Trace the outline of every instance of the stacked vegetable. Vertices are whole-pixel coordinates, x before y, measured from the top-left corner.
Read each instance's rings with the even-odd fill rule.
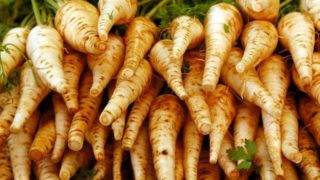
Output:
[[[299,172],[307,179],[320,179],[320,162],[318,152],[320,141],[320,124],[318,118],[320,111],[320,86],[319,73],[320,53],[315,51],[317,29],[319,31],[320,1],[300,0],[301,12],[289,12],[298,6],[297,2],[273,0],[253,1],[248,0],[226,1],[193,0],[177,1],[163,0],[159,2],[155,0],[100,0],[97,7],[84,0],[47,0],[43,2],[31,0],[33,12],[26,16],[22,24],[6,33],[0,49],[1,110],[0,117],[0,178],[5,179],[69,179],[73,178],[112,179],[132,179],[131,172],[135,179],[221,179],[246,179],[258,175],[263,179],[300,179]]]

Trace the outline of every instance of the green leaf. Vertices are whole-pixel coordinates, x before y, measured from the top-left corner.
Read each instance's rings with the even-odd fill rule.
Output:
[[[200,21],[203,21],[207,12],[211,6],[220,2],[222,1],[220,0],[203,0],[205,1],[197,0],[199,1],[190,2],[186,1],[182,2],[178,2],[170,4],[159,9],[155,15],[154,15],[153,19],[159,24],[160,28],[166,28],[170,23],[175,18],[179,16],[184,15],[193,17],[197,17]]]
[[[10,51],[7,45],[6,45],[2,46],[2,47],[1,51],[5,52],[9,54],[10,54]]]
[[[254,142],[247,139],[245,141],[245,146],[248,154],[251,158],[250,160],[252,159],[256,152],[256,144]]]
[[[233,161],[244,160],[249,160],[249,157],[244,148],[245,147],[238,146],[240,147],[234,148],[236,149],[231,149],[227,150],[227,152]]]
[[[247,168],[247,169],[251,167],[253,158],[256,152],[256,146],[255,142],[251,141],[246,139],[245,141],[245,145],[244,147],[240,146],[236,147],[237,148],[227,150],[227,152],[229,156],[232,160],[236,162],[237,161],[241,160],[242,161],[241,164],[239,164],[240,167],[238,168]]]
[[[238,165],[237,165],[236,169],[241,170],[242,169],[246,169],[247,170],[251,168],[252,162],[250,161],[243,161]]]
[[[8,78],[4,76],[4,77],[1,78],[2,83],[4,87],[8,85]]]
[[[0,41],[1,43],[3,39],[6,34],[11,28],[11,27],[7,25],[0,22]]]
[[[226,24],[224,24],[224,29],[225,33],[229,33],[230,31],[229,30],[229,26]]]
[[[20,73],[18,69],[13,69],[8,78],[3,75],[1,82],[2,84],[1,92],[6,92],[10,91],[19,85],[20,81]]]
[[[276,20],[276,24],[278,23],[281,18],[282,17],[287,14],[291,12],[295,12],[300,10],[299,5],[299,0],[281,0],[280,8],[279,13],[279,15]]]
[[[113,19],[113,9],[112,12],[107,14],[110,21],[111,20]]]

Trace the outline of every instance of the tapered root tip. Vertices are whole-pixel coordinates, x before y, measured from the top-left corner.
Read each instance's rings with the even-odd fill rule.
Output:
[[[43,154],[40,150],[36,149],[31,149],[29,153],[30,159],[35,160],[33,161],[38,161],[44,158],[43,155]]]
[[[103,51],[107,49],[107,45],[103,42],[100,42],[98,45],[98,49],[101,51]]]
[[[121,79],[127,79],[131,78],[134,74],[134,71],[133,70],[128,68],[124,68],[122,71],[121,75]]]
[[[238,179],[240,175],[239,171],[238,170],[234,170],[230,172],[229,177],[231,179]]]
[[[79,107],[78,102],[72,101],[67,101],[66,104],[67,107],[69,112],[72,113],[76,112],[77,111]]]
[[[217,159],[218,159],[216,154],[210,154],[210,156],[209,160],[210,164],[216,164],[217,163]]]
[[[14,133],[15,134],[19,133],[22,128],[22,124],[21,126],[19,125],[12,125],[10,128],[10,132]]]
[[[122,139],[122,134],[118,133],[120,132],[117,133],[117,131],[114,131],[114,138],[117,142],[118,141]]]
[[[99,96],[100,92],[101,94],[101,90],[97,88],[94,87],[90,89],[90,94],[92,97],[96,97]]]
[[[199,128],[200,133],[203,135],[208,135],[211,131],[211,127],[209,123],[205,123],[201,124],[201,126]]]
[[[26,120],[30,118],[29,113],[25,112],[17,112],[12,123],[10,127],[10,132],[11,132],[15,134],[19,133],[22,129],[24,125],[26,122]]]
[[[206,82],[203,82],[202,87],[204,91],[209,92],[213,92],[215,90],[216,86],[213,85]]]
[[[101,161],[105,159],[105,155],[103,151],[98,151],[97,153],[96,151],[95,157],[97,161]]]
[[[284,172],[281,166],[281,163],[272,163],[274,164],[275,174],[279,176],[283,176],[284,174]]]
[[[236,67],[236,71],[239,73],[243,73],[245,70],[244,66],[241,64],[237,64]]]
[[[63,180],[69,180],[70,178],[70,173],[66,171],[63,171],[63,169],[60,173],[59,177]]]
[[[56,89],[59,94],[63,94],[67,93],[68,89],[66,84],[65,83],[61,83],[61,85],[59,85]]]
[[[78,101],[76,97],[77,97],[77,95],[73,95],[69,92],[65,93],[67,94],[62,94],[62,96],[69,112],[72,113],[76,112],[78,109]]]
[[[76,105],[72,106],[67,106],[67,108],[70,113],[74,113],[78,110],[78,106]]]
[[[309,76],[303,76],[302,79],[303,83],[306,84],[310,84],[312,80],[313,79]]]
[[[103,41],[107,41],[108,39],[108,34],[106,33],[101,33],[99,36],[102,42]]]
[[[188,99],[188,95],[183,86],[181,82],[181,85],[180,83],[174,84],[176,83],[172,83],[169,85],[170,87],[178,97],[182,100],[186,100]]]
[[[59,155],[52,155],[51,157],[51,161],[54,163],[59,163],[60,161],[59,157],[57,156]]]
[[[82,149],[83,145],[83,139],[79,136],[74,136],[70,137],[68,141],[68,145],[69,149],[71,149],[73,151],[80,151]]]
[[[102,125],[106,126],[110,126],[112,122],[112,118],[111,114],[104,112],[102,112],[99,118],[99,121]]]
[[[181,93],[179,94],[179,98],[182,100],[184,100],[188,99],[188,96],[186,92]]]
[[[297,164],[301,162],[302,160],[302,154],[298,152],[299,153],[295,153],[292,159],[292,161],[296,163]]]
[[[130,151],[131,150],[133,145],[131,145],[133,144],[125,141],[122,141],[122,149],[125,151]]]

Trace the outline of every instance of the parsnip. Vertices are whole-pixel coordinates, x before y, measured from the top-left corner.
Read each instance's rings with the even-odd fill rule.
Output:
[[[278,16],[280,8],[280,0],[257,0],[253,1],[249,0],[236,0],[237,4],[238,2],[239,4],[245,13],[252,19],[260,20],[264,20],[274,22],[275,20]]]
[[[93,83],[90,90],[90,95],[95,97],[101,94],[104,89],[113,77],[117,74],[121,67],[123,63],[124,59],[125,46],[123,40],[120,36],[112,34],[110,34],[108,39],[106,42],[107,47],[108,47],[106,51],[99,55],[89,55],[87,56],[87,60],[89,67],[92,71],[93,75]]]
[[[125,40],[126,48],[125,59],[124,64],[119,75],[120,79],[127,79],[131,78],[134,74],[138,67],[140,62],[142,61],[144,57],[151,48],[153,44],[157,41],[160,33],[159,29],[154,22],[147,18],[142,16],[140,16],[133,19],[128,26],[125,35]]]
[[[124,80],[118,79],[118,82],[116,83],[116,87],[108,103],[100,115],[99,121],[103,125],[107,126],[111,124],[115,120],[127,109],[129,105],[133,102],[147,89],[151,82],[152,76],[152,69],[148,61],[143,60],[140,64],[134,76],[129,80]]]
[[[277,119],[281,118],[281,104],[273,99],[270,92],[265,88],[258,75],[255,69],[251,69],[246,72],[241,74],[237,73],[235,69],[235,65],[240,61],[243,55],[243,51],[238,48],[233,48],[229,55],[229,57],[225,65],[223,66],[221,75],[222,81],[236,91],[237,94],[245,100],[258,106],[269,114],[273,117]]]
[[[163,81],[153,77],[152,80],[151,84],[148,90],[137,99],[133,105],[133,106],[127,120],[125,132],[123,137],[122,142],[123,149],[128,150],[130,150],[133,146],[138,135],[139,130],[148,114],[151,104],[156,97],[159,93],[163,85]]]
[[[299,165],[300,168],[303,172],[307,179],[319,179],[320,177],[320,163],[317,151],[318,148],[315,143],[311,136],[310,136],[306,130],[300,129],[299,130],[299,148],[302,154],[302,160]]]
[[[218,155],[220,150],[221,144],[225,135],[228,131],[228,129],[232,122],[236,114],[236,102],[235,98],[229,88],[226,86],[218,84],[216,90],[207,94],[207,101],[209,106],[212,119],[211,131],[209,136],[210,138],[210,163],[215,164],[218,160]]]
[[[85,136],[85,134],[91,127],[94,121],[98,115],[99,108],[102,100],[102,95],[100,94],[99,96],[95,97],[90,96],[89,92],[93,81],[92,74],[90,71],[86,71],[83,75],[81,80],[79,94],[79,108],[75,114],[74,114],[68,135],[68,146],[71,150],[75,151],[79,151],[82,148]]]
[[[191,118],[189,114],[188,113],[183,129],[183,162],[185,173],[185,178],[186,180],[190,180],[197,179],[198,175],[198,162],[199,160],[203,137],[202,136],[198,131],[196,126],[194,122]]]
[[[202,88],[201,84],[202,80],[202,76],[204,69],[204,56],[197,52],[194,51],[189,53],[184,56],[185,61],[184,63],[189,66],[189,72],[184,75],[183,79],[186,90],[190,97],[185,101],[190,113],[192,119],[195,123],[199,132],[204,135],[210,134],[211,129],[210,124],[211,126],[211,120],[209,108],[208,104],[206,103],[205,94]]]
[[[228,58],[228,55],[233,45],[240,35],[243,26],[243,22],[241,14],[236,7],[226,3],[218,3],[210,8],[207,12],[205,22],[204,21],[205,27],[206,55],[205,70],[204,71],[202,85],[205,91],[213,91],[218,83],[221,72],[223,65]]]
[[[166,40],[161,40],[156,43],[151,50],[149,56],[152,67],[163,77],[168,84],[168,85],[175,93],[179,98],[183,100],[187,98],[187,94],[185,89],[183,86],[182,77],[182,73],[181,71],[183,59],[174,59],[170,56],[172,55],[173,42],[172,40],[164,39]]]
[[[8,145],[10,153],[11,165],[13,173],[14,179],[22,179],[29,180],[31,175],[31,160],[29,157],[29,149],[32,143],[35,132],[37,127],[40,114],[38,110],[35,110],[31,117],[28,119],[28,123],[25,124],[19,133],[15,134],[11,133],[8,139]]]
[[[312,80],[312,59],[313,51],[315,43],[315,29],[313,23],[311,19],[308,15],[297,12],[292,12],[287,14],[280,19],[278,26],[278,30],[280,41],[284,47],[289,50],[293,58],[294,64],[297,69],[299,75],[302,80],[303,84],[310,84]]]
[[[176,96],[170,95],[162,95],[158,96],[152,104],[150,109],[149,116],[150,121],[149,124],[149,131],[151,146],[152,146],[153,160],[157,178],[160,179],[175,179],[175,148],[177,137],[181,127],[183,120],[185,116],[185,112],[180,102]]]
[[[285,157],[289,160],[293,162],[298,163],[301,161],[302,157],[298,147],[298,129],[299,125],[298,118],[298,113],[296,108],[296,104],[293,95],[288,95],[285,102],[285,107],[284,105],[282,116],[280,120],[281,126],[281,138],[282,152]],[[306,111],[308,110],[307,108]]]
[[[73,0],[62,4],[56,13],[55,20],[55,26],[62,37],[67,43],[71,45],[72,48],[84,53],[96,54],[100,54],[104,52],[107,47],[104,41],[99,39],[97,26],[99,17],[99,13],[97,9],[93,5],[86,1],[80,0]]]

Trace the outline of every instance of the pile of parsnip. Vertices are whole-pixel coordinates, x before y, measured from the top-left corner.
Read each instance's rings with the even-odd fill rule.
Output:
[[[0,47],[0,180],[14,180],[36,179],[45,180],[91,179],[182,180],[250,179],[259,176],[262,180],[281,179],[293,180],[299,179],[320,180],[320,161],[318,151],[320,143],[320,77],[320,52],[315,52],[317,33],[320,29],[320,0],[300,0],[300,11],[280,15],[280,0],[222,0],[211,4],[207,12],[201,12],[205,19],[200,21],[196,16],[180,15],[172,19],[166,28],[161,29],[158,22],[153,19],[154,15],[174,1],[162,0],[145,16],[138,16],[139,6],[153,0],[100,0],[97,7],[84,0],[31,0],[33,12],[26,17],[21,26],[11,29],[5,36]],[[120,24],[126,28],[123,36],[115,30]]]

